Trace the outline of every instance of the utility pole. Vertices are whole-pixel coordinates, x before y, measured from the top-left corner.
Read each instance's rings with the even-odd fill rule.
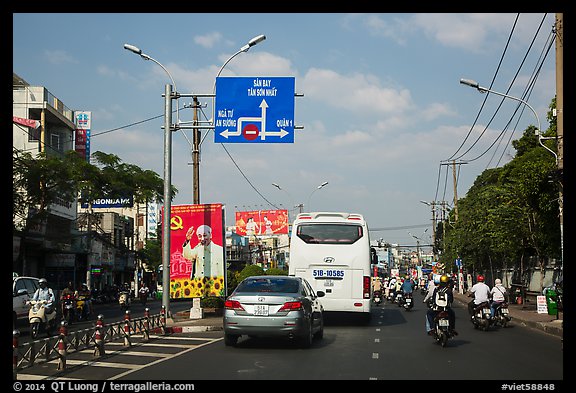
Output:
[[[193,135],[193,204],[200,204],[200,189],[199,180],[200,176],[199,169],[200,141],[200,135],[201,131],[198,127],[198,112],[199,102],[197,96],[194,96],[193,99],[193,131],[192,129]]]
[[[454,204],[455,220],[456,223],[458,220],[458,203],[457,186],[456,165],[459,164],[457,165],[467,164],[467,162],[460,162],[456,163],[456,161],[452,160],[453,179],[454,197],[454,201],[453,199]],[[450,165],[447,163],[441,163],[441,165]]]
[[[557,13],[555,26],[556,34],[556,106],[557,142],[559,186],[559,197],[558,201],[559,205],[559,214],[561,238],[561,272],[563,276],[563,130],[564,126],[563,121],[563,42],[564,38],[563,31],[563,13]]]

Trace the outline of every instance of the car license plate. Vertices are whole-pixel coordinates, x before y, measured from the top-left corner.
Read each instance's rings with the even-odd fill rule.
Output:
[[[268,316],[269,310],[269,306],[267,305],[262,305],[258,304],[254,306],[254,315],[263,316]]]
[[[445,327],[449,326],[449,321],[445,319],[440,319],[439,322],[439,326]]]
[[[325,281],[324,279],[324,286],[327,287],[333,287],[334,285],[334,281],[330,279],[326,279]]]

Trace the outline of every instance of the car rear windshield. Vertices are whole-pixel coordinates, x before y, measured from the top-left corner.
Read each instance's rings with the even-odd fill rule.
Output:
[[[348,245],[354,243],[363,236],[363,229],[361,225],[339,224],[300,224],[297,229],[297,236],[306,243],[311,244],[337,244]]]
[[[253,278],[255,279],[248,278],[238,285],[236,292],[268,292],[291,293],[298,293],[299,289],[299,281],[292,279],[280,279],[258,278]]]

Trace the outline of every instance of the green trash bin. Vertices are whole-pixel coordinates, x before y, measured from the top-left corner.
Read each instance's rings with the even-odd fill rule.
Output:
[[[557,307],[557,300],[556,302],[557,295],[555,290],[553,289],[547,289],[546,294],[546,300],[548,312],[549,315],[557,315],[558,312]]]

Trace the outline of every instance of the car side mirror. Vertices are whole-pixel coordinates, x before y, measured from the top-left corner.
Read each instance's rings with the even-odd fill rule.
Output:
[[[323,297],[325,296],[325,292],[320,290],[319,289],[316,293],[318,297]]]
[[[19,289],[16,294],[16,296],[28,295],[28,293],[27,289]]]

